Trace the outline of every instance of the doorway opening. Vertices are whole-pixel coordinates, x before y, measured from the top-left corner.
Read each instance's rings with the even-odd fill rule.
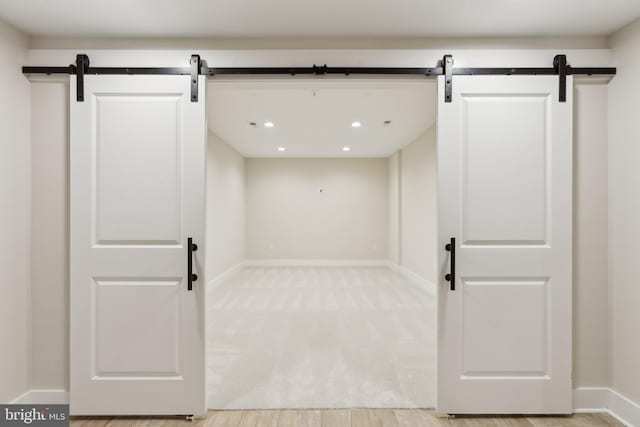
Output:
[[[436,134],[435,129],[437,91],[435,81],[398,79],[215,80],[207,84],[207,111],[208,127],[206,243],[207,311],[207,402],[210,409],[342,408],[354,407],[435,408],[437,336]]]

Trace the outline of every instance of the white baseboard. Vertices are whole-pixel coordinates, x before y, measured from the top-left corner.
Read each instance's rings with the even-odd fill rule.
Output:
[[[364,266],[388,266],[389,261],[386,259],[254,259],[245,261],[245,266]]]
[[[68,391],[59,389],[33,389],[29,390],[10,402],[12,404],[67,404],[69,400]]]
[[[573,390],[573,406],[575,412],[604,412],[610,389],[602,387],[580,387]]]
[[[574,413],[607,413],[625,425],[631,427],[640,427],[640,405],[617,392],[609,388],[603,387],[582,387],[574,389]],[[57,389],[35,389],[29,390],[10,402],[10,404],[67,404],[69,401],[69,394],[67,390]]]
[[[640,405],[624,396],[612,389],[604,387],[582,387],[574,389],[574,412],[579,413],[588,413],[601,412],[608,413],[619,421],[627,426],[634,427],[640,426]]]
[[[640,426],[640,406],[639,404],[624,396],[614,390],[610,390],[608,405],[611,414],[622,422],[630,426]]]
[[[400,266],[396,262],[389,259],[388,261],[387,259],[387,267],[393,271],[397,273],[400,273]]]
[[[246,265],[246,261],[242,261],[225,271],[219,275],[210,280],[207,284],[207,292],[214,288],[218,286],[236,274],[243,269]]]
[[[389,260],[387,266],[393,271],[398,273],[402,275],[407,279],[425,290],[431,294],[436,296],[436,284],[428,280],[406,267]]]

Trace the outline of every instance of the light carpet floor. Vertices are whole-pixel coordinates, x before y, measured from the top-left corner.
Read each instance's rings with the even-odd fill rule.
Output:
[[[207,312],[208,333],[208,404],[211,409],[334,408],[368,407],[373,408],[430,408],[435,406],[436,366],[436,303],[434,295],[386,267],[248,267],[208,292]]]

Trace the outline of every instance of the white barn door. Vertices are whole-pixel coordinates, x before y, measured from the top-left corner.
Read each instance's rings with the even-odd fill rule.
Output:
[[[74,75],[71,80],[70,115],[70,408],[73,415],[197,414],[205,412],[205,279],[203,275],[206,129],[205,108],[205,77],[199,77],[199,102],[190,102],[190,76],[87,76],[85,80],[85,102],[76,102]],[[193,272],[198,275],[191,292],[187,289],[188,237],[200,246],[193,254]]]
[[[454,76],[452,103],[444,103],[444,76],[439,78],[438,134],[439,267],[441,272],[439,293],[438,410],[445,413],[570,413],[572,409],[571,365],[572,341],[572,81],[569,76],[566,103],[558,102],[558,76]],[[444,275],[450,272],[452,252],[444,249],[455,237],[455,291]]]

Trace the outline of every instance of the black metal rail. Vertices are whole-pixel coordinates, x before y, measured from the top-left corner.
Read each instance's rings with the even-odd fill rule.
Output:
[[[311,75],[315,76],[332,75],[399,75],[432,77],[441,75],[445,76],[445,102],[452,102],[453,75],[559,75],[559,102],[566,102],[566,75],[582,75],[586,76],[605,75],[611,76],[616,74],[616,67],[601,67],[573,68],[567,62],[566,55],[555,55],[552,67],[521,67],[513,68],[503,67],[499,68],[483,67],[478,68],[462,67],[454,67],[452,55],[445,55],[438,65],[431,68],[409,67],[330,67],[326,65],[314,65],[310,67],[209,67],[201,60],[199,55],[191,55],[190,67],[90,67],[88,55],[78,54],[75,63],[65,67],[26,66],[22,68],[23,74],[62,74],[77,75],[77,101],[84,101],[84,75],[191,75],[191,101],[198,102],[198,76],[249,75]]]

